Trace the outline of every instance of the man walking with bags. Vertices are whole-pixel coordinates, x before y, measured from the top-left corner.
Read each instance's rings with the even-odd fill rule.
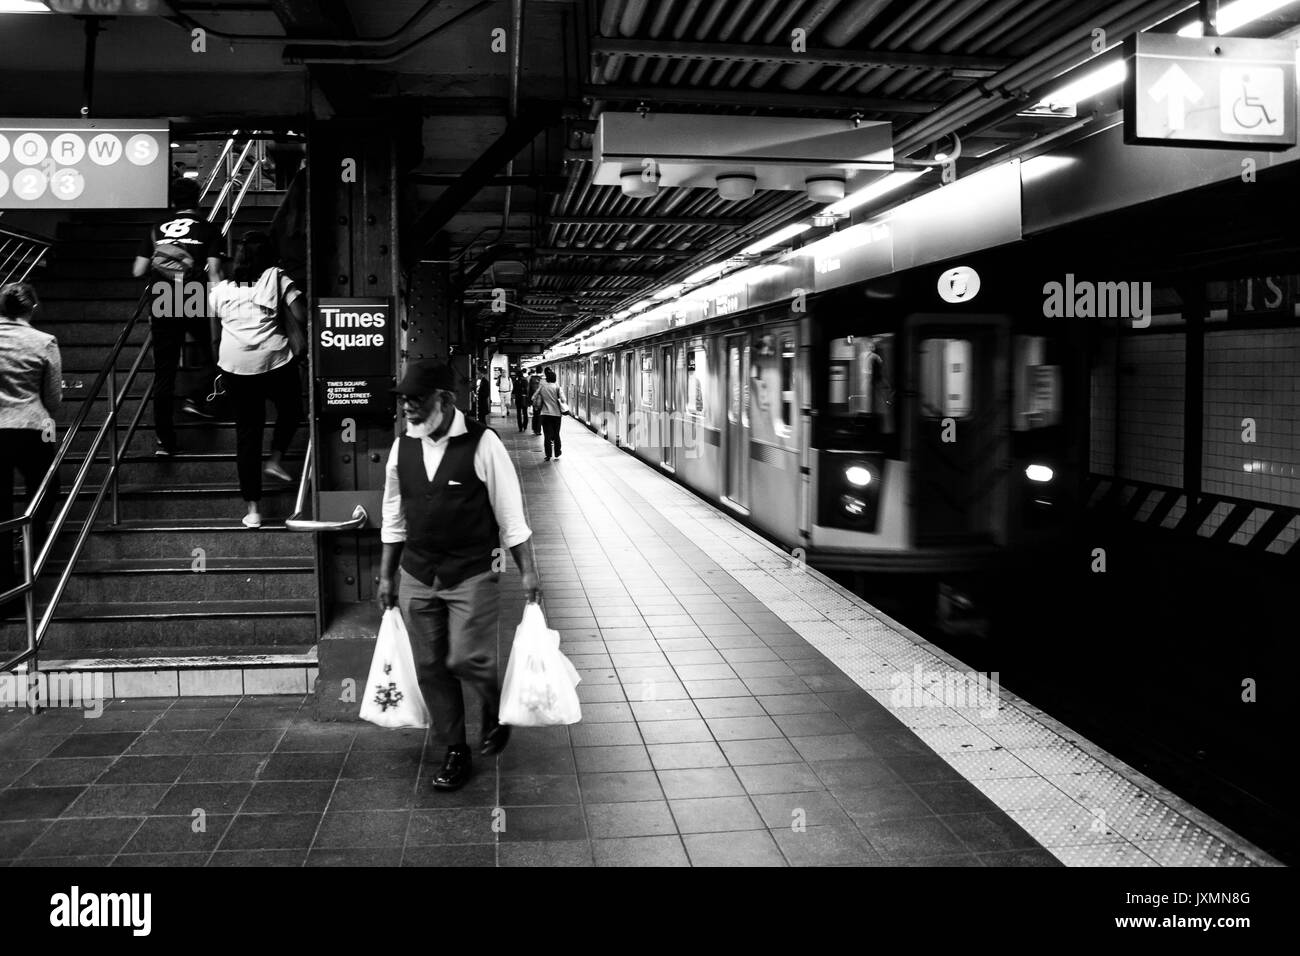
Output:
[[[467,741],[462,685],[473,686],[482,703],[481,755],[490,756],[505,748],[511,729],[498,721],[500,695],[497,650],[500,601],[496,560],[502,546],[510,550],[520,571],[527,601],[539,600],[540,584],[528,543],[530,539],[518,477],[505,447],[495,432],[456,409],[453,371],[441,361],[412,362],[397,388],[406,422],[406,435],[394,442],[387,462],[381,538],[383,551],[378,597],[381,608],[398,606],[409,633],[419,684],[429,709],[436,738],[446,749],[444,761],[431,783],[436,790],[457,790],[470,779],[472,761]]]

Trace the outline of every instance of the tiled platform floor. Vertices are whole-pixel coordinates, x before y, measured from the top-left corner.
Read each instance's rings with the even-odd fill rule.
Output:
[[[427,778],[442,757],[418,731],[386,731],[364,724],[317,724],[308,697],[196,698],[116,701],[92,721],[75,712],[0,715],[0,863],[139,865],[987,865],[1268,863],[1165,795],[1153,796],[1097,758],[1101,756],[1005,693],[994,718],[929,705],[892,712],[886,675],[924,663],[927,671],[957,664],[816,574],[791,570],[788,557],[656,473],[566,420],[563,459],[544,465],[537,439],[496,423],[520,465],[550,619],[583,678],[584,721],[570,728],[520,729],[499,761],[479,761],[471,785],[453,795],[429,792]],[[504,580],[503,646],[507,646],[522,603],[513,571]],[[1096,808],[1113,809],[1098,828]]]

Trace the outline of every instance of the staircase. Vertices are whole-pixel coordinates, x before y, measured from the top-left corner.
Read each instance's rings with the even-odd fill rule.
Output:
[[[193,667],[198,658],[236,666],[258,655],[305,659],[312,654],[318,635],[314,536],[287,530],[283,522],[293,510],[297,486],[265,479],[262,529],[253,531],[239,524],[244,511],[236,480],[234,421],[187,420],[177,401],[178,454],[173,459],[156,459],[151,406],[145,408],[119,474],[118,520],[114,523],[110,498],[106,498],[61,600],[41,650],[42,668],[58,660],[113,659],[123,668],[164,665],[168,658]],[[43,304],[38,326],[58,337],[63,357],[64,403],[57,415],[61,435],[73,421],[120,332],[133,313],[146,280],[130,278],[131,263],[140,239],[162,211],[86,211],[60,226],[47,269],[32,276]],[[106,472],[107,441],[64,528],[37,592],[37,618],[50,599],[101,478]],[[61,468],[62,504],[108,407],[105,388]],[[249,193],[231,233],[268,226],[282,193]],[[122,437],[152,384],[152,354],[147,354],[118,420]],[[149,329],[142,318],[118,361],[119,389]],[[26,646],[25,628],[17,620],[0,623],[0,648],[14,652]],[[308,433],[304,421],[284,465],[297,478],[302,472]]]

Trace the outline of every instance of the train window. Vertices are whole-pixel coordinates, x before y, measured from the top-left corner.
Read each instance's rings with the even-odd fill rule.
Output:
[[[579,394],[585,392],[586,388],[586,362],[578,362],[578,386],[577,390]]]
[[[1016,335],[1014,341],[1015,406],[1014,430],[1022,431],[1058,425],[1061,415],[1062,387],[1060,366],[1047,363],[1046,354],[1047,339],[1042,336]]]
[[[878,418],[883,433],[893,432],[895,398],[891,373],[894,357],[894,333],[842,337],[830,341],[827,402],[829,413],[841,415],[869,415]]]
[[[796,352],[793,338],[786,337],[781,340],[780,349],[781,411],[780,430],[783,438],[792,435],[795,410],[795,387],[794,380]]]
[[[733,424],[739,421],[740,417],[741,394],[740,367],[741,358],[739,346],[732,345],[728,349],[729,376],[730,388],[728,410],[728,421]]]
[[[707,387],[707,353],[701,345],[685,349],[687,384],[687,398],[686,413],[695,418],[704,418],[706,414],[705,398]]]
[[[971,366],[973,355],[972,343],[967,339],[931,338],[922,340],[920,352],[920,383],[922,415],[929,418],[968,418],[972,412],[972,381]]]
[[[641,386],[640,390],[642,403],[644,407],[650,408],[654,407],[655,399],[654,391],[653,356],[649,351],[642,353],[641,360]]]
[[[749,381],[746,379],[742,380],[741,412],[741,425],[746,428],[750,427],[750,414],[751,390]],[[744,360],[747,367],[752,365],[751,347],[747,344],[744,348]]]
[[[615,396],[614,379],[614,361],[612,355],[605,358],[605,377],[607,389],[607,398],[612,400]]]

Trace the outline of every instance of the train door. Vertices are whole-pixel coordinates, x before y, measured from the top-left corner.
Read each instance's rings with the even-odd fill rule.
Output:
[[[626,445],[631,444],[631,420],[633,385],[632,370],[633,352],[625,351],[621,357],[620,373],[616,398],[616,405],[619,417],[619,431],[620,443]]]
[[[745,334],[726,336],[726,391],[727,409],[724,440],[725,452],[725,500],[747,510],[749,498],[749,391],[748,387],[750,358],[749,336]]]
[[[998,513],[1008,453],[1009,424],[1007,334],[1005,319],[989,318],[956,324],[951,322],[917,323],[912,330],[912,364],[917,402],[912,462],[914,525],[917,546],[959,542],[996,541],[999,527]]]
[[[674,377],[675,373],[674,348],[670,345],[660,347],[660,394],[661,398],[660,423],[661,465],[667,469],[676,470],[675,444],[673,438],[673,418],[675,399]]]
[[[609,440],[617,436],[610,436],[610,423],[613,416],[613,404],[615,396],[616,379],[615,374],[615,359],[611,354],[604,358],[604,388],[602,402],[601,424],[600,428],[602,436]]]

